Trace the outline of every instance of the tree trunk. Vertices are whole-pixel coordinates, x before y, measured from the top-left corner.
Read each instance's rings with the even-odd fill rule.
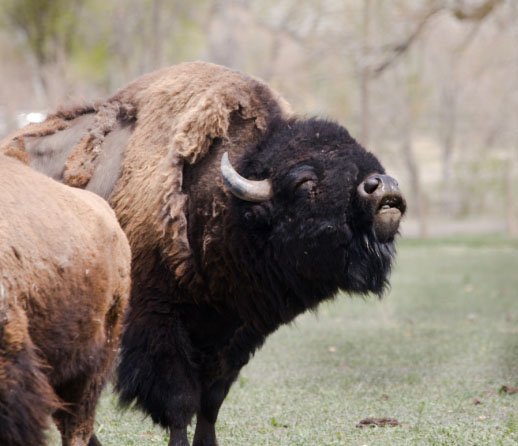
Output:
[[[360,141],[363,146],[369,147],[370,127],[370,64],[369,58],[370,38],[370,33],[369,33],[371,14],[371,0],[364,0],[363,17],[363,27],[362,31],[363,37],[363,48],[364,54],[360,58],[361,62],[360,81],[360,110],[361,118]]]
[[[516,152],[518,152],[518,140],[514,149],[512,149],[506,165],[505,174],[506,217],[506,227],[508,235],[512,237],[518,237],[518,221],[517,214],[518,210],[515,202],[518,200],[515,190],[516,189],[515,185],[518,177],[517,161]]]
[[[442,141],[442,180],[445,185],[450,185],[452,178],[452,164],[456,127],[456,110],[457,100],[455,90],[455,85],[446,87],[446,90],[443,94],[443,103],[442,112],[443,116]]]
[[[453,162],[453,156],[457,126],[457,89],[454,81],[450,84],[446,85],[442,95],[441,118],[442,123],[441,128],[442,164],[442,185],[443,189],[442,194],[442,206],[445,214],[451,215],[453,208],[453,204],[451,199]]]
[[[422,189],[419,169],[413,148],[412,135],[412,131],[413,123],[411,118],[404,123],[402,145],[401,147],[405,163],[409,173],[410,179],[410,186],[413,197],[413,204],[418,223],[418,234],[420,238],[427,238],[429,234],[428,229],[428,213],[427,198]]]
[[[414,211],[418,224],[418,236],[422,238],[427,238],[429,234],[428,229],[428,204],[427,195],[424,193],[421,182],[421,174],[413,145],[413,137],[419,110],[415,103],[419,99],[416,95],[415,86],[409,81],[405,80],[406,73],[399,78],[403,81],[401,96],[402,94],[401,107],[401,136],[402,144],[401,148],[405,164],[407,168],[410,180],[411,196],[411,205],[415,207],[409,210]]]
[[[153,0],[151,14],[151,27],[150,31],[151,35],[150,50],[150,66],[148,71],[161,67],[163,56],[163,39],[161,14],[163,14],[164,6],[162,0]]]

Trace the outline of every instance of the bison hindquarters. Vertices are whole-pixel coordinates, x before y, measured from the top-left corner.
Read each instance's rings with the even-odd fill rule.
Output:
[[[92,446],[100,444],[92,432],[97,401],[110,372],[117,349],[124,311],[128,300],[130,281],[130,253],[128,243],[109,206],[101,199],[91,193],[66,187],[32,170],[15,160],[0,156],[0,285],[0,446],[39,446],[45,444],[45,431],[52,416],[60,432],[63,446]]]
[[[17,307],[6,309],[5,290],[0,287],[0,445],[40,445],[44,443],[44,431],[48,423],[48,416],[59,407],[59,403],[52,388],[42,370],[41,365],[29,336],[26,314]]]

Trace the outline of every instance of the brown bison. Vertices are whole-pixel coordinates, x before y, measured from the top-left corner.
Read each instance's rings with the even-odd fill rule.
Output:
[[[94,194],[62,185],[10,158],[0,155],[0,446],[37,446],[45,444],[45,431],[52,416],[62,436],[62,444],[69,446],[92,446],[100,444],[93,433],[95,407],[110,370],[117,349],[123,314],[130,293],[130,251],[128,243],[112,211],[104,201]]]
[[[341,125],[322,119],[301,119],[292,115],[286,102],[261,81],[216,65],[196,61],[161,70],[136,80],[104,102],[59,111],[41,124],[26,127],[3,142],[2,150],[65,183],[89,189],[108,199],[130,241],[133,261],[131,307],[125,323],[117,387],[123,405],[135,404],[170,432],[170,446],[188,445],[186,427],[194,415],[198,416],[193,445],[217,445],[214,427],[220,406],[237,375],[266,337],[280,326],[342,290],[349,293],[383,293],[395,253],[393,241],[406,206],[395,180],[387,175],[376,157],[360,146]]]

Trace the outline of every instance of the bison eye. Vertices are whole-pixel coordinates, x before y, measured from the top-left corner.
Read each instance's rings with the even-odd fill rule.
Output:
[[[292,191],[303,190],[312,190],[316,185],[318,178],[316,173],[312,166],[305,166],[299,166],[290,172],[289,177],[291,188]]]
[[[316,176],[312,175],[314,176],[309,176],[301,178],[298,179],[294,184],[294,190],[297,189],[309,189],[313,188],[316,184],[316,180],[317,180]]]
[[[299,177],[293,184],[292,194],[292,198],[296,197],[304,200],[312,200],[315,196],[317,189],[317,178],[314,174],[310,174]]]

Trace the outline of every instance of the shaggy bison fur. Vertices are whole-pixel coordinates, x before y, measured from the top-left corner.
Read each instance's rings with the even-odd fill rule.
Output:
[[[217,65],[195,62],[160,70],[136,80],[104,102],[61,110],[42,123],[24,128],[4,141],[0,149],[65,183],[89,189],[107,198],[117,215],[133,249],[131,307],[125,323],[117,387],[123,405],[135,404],[170,432],[170,445],[188,445],[186,429],[194,415],[198,416],[193,445],[216,445],[215,423],[220,406],[240,370],[271,333],[301,313],[336,295],[339,290],[351,293],[382,293],[387,281],[395,251],[393,242],[406,205],[395,180],[387,175],[376,157],[358,144],[342,126],[328,120],[296,118],[285,101],[261,81]],[[236,169],[227,163],[225,152]]]
[[[70,446],[99,445],[93,432],[95,406],[108,375],[117,349],[123,314],[130,292],[130,251],[126,238],[109,206],[94,194],[62,185],[10,158],[0,155],[0,445],[5,446],[37,446],[45,444],[45,431],[52,416],[62,436],[62,444]]]

